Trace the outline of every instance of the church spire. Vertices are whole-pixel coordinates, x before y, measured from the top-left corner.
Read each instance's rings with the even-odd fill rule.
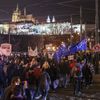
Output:
[[[50,16],[48,16],[46,20],[47,23],[50,23]]]
[[[54,24],[55,20],[55,17],[53,16],[52,21]]]
[[[16,10],[17,11],[19,11],[19,5],[17,3]]]
[[[24,16],[26,16],[26,8],[24,8]]]

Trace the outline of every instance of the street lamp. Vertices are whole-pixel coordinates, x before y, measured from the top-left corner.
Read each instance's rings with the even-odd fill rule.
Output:
[[[71,20],[70,18],[71,23],[71,27],[70,38],[70,45],[72,45],[72,41],[73,35],[72,37],[73,31],[73,19],[71,14]]]
[[[99,9],[98,4],[99,6],[98,1],[99,0],[95,0],[95,7],[96,11],[95,20],[95,42],[96,44],[99,43]]]

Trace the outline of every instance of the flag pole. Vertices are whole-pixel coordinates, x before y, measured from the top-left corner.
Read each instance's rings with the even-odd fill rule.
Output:
[[[71,22],[71,27],[70,38],[70,45],[72,45],[72,40],[73,28],[73,18],[71,14],[70,18]]]
[[[99,13],[98,0],[95,0],[95,15],[96,13],[95,18],[95,44],[99,43],[99,31],[98,33],[99,27]]]
[[[10,40],[11,36],[10,35],[10,26],[9,28],[8,33],[9,37],[8,35],[8,39],[9,45],[11,41]]]
[[[82,39],[82,6],[80,6],[80,42]]]
[[[95,44],[98,44],[99,42],[99,31],[98,33],[99,27],[99,7],[97,6],[99,6],[98,2],[100,1],[96,0],[95,1]],[[96,70],[95,68],[97,75],[99,72],[99,55],[100,54],[96,53],[96,60],[95,65],[96,63]]]

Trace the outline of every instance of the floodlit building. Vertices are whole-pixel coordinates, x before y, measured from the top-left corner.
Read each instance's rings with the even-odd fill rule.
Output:
[[[32,14],[27,14],[26,8],[24,8],[23,14],[19,8],[18,3],[17,6],[12,15],[12,22],[17,22],[26,21],[30,21],[34,23],[35,23],[35,19]]]
[[[45,20],[42,24],[43,19],[42,21],[39,21],[38,17],[37,19],[34,18],[32,14],[27,14],[26,8],[24,8],[23,12],[20,10],[18,4],[17,5],[17,6],[15,10],[13,11],[12,16],[12,20],[9,24],[9,22],[4,23],[0,23],[0,34],[9,34],[9,33],[11,34],[24,35],[22,34],[29,35],[33,34],[38,35],[36,34],[41,35],[41,34],[44,35],[58,35],[71,34],[71,23],[67,22],[58,23],[55,18],[55,16],[47,16],[47,20],[46,18]],[[95,29],[95,28],[93,24],[85,25],[84,23],[82,26],[82,33],[87,32],[87,33],[92,30],[92,33]],[[80,31],[80,24],[74,24],[76,25],[72,25],[73,31],[72,29],[73,33],[78,33],[79,35]]]

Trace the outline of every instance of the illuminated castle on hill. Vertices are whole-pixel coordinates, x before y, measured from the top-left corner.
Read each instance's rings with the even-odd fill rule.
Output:
[[[19,7],[17,3],[16,11],[15,9],[12,15],[12,22],[17,22],[26,21],[30,21],[34,23],[35,23],[35,19],[32,14],[28,14],[27,16],[26,9],[25,7],[24,9],[24,13],[22,15],[21,9],[20,11]]]

